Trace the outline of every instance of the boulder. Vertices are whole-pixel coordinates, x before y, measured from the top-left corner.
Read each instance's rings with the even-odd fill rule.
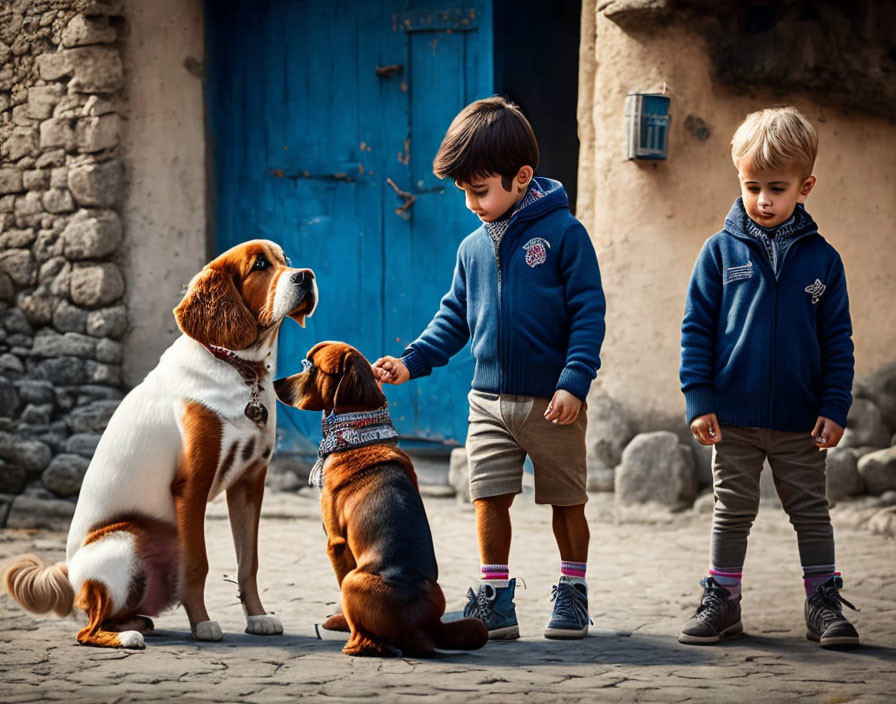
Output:
[[[42,498],[26,495],[20,495],[14,499],[5,524],[8,528],[25,529],[45,529],[59,531],[67,531],[70,526],[75,507],[74,503],[66,500]]]
[[[896,361],[880,369],[868,378],[866,385],[867,393],[874,400],[891,432],[896,432]]]
[[[469,480],[469,465],[466,450],[464,447],[453,448],[450,454],[449,471],[448,483],[454,488],[459,502],[464,503],[471,503]]]
[[[615,488],[615,469],[591,465],[587,471],[587,492],[613,492]]]
[[[667,430],[638,434],[623,451],[621,464],[615,470],[615,499],[617,504],[626,505],[642,503],[655,503],[676,510],[692,505],[696,494],[696,472],[690,448],[680,444],[677,436]]]
[[[876,495],[880,495],[889,490],[896,490],[896,447],[891,447],[867,454],[861,457],[858,463],[858,471],[869,493]]]
[[[857,469],[859,456],[855,449],[851,448],[838,446],[827,451],[826,466],[826,477],[827,497],[832,502],[845,498],[862,494],[865,488],[864,483]]]
[[[869,400],[859,398],[854,400],[847,419],[847,426],[839,447],[860,447],[864,446],[887,447],[890,439],[890,432],[877,405]]]
[[[71,454],[61,454],[54,457],[41,476],[41,481],[46,488],[58,496],[69,497],[77,495],[89,464],[89,460],[79,455]]]
[[[118,159],[99,163],[89,163],[71,167],[68,173],[68,186],[78,204],[84,206],[112,207],[120,201],[124,191],[124,164]]]
[[[65,452],[69,454],[75,454],[88,459],[92,458],[102,435],[95,433],[79,433],[71,436],[65,441]]]
[[[102,433],[120,402],[116,400],[98,400],[72,410],[67,417],[67,423],[72,433]]]
[[[69,259],[75,260],[88,259],[99,259],[107,256],[116,250],[122,238],[122,226],[119,216],[113,210],[87,210],[81,209],[69,221],[61,236],[65,256]]]
[[[589,471],[600,468],[609,469],[615,468],[621,460],[623,450],[635,435],[635,430],[622,405],[602,391],[596,390],[589,395],[587,406],[587,428],[586,437],[587,459]]]
[[[99,337],[107,337],[116,339],[122,336],[127,329],[127,312],[123,305],[115,306],[91,311],[88,315],[87,320],[87,333],[92,336]]]
[[[27,482],[27,473],[24,468],[17,465],[7,463],[0,459],[0,494],[10,494],[14,495],[20,493]]]
[[[76,265],[71,274],[71,298],[75,304],[91,309],[105,306],[119,299],[123,294],[125,289],[124,280],[120,271],[113,262],[93,265]]]

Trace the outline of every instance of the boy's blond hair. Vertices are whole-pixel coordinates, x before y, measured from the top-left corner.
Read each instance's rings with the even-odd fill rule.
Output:
[[[732,140],[732,158],[736,166],[745,157],[752,168],[760,170],[775,170],[795,166],[800,169],[802,177],[806,178],[812,174],[817,153],[818,139],[816,131],[807,118],[793,106],[766,109],[749,114],[736,131]]]

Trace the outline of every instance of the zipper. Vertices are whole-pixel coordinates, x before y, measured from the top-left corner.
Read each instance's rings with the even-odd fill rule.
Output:
[[[501,264],[500,245],[508,233],[506,229],[504,233],[498,241],[493,241],[497,275],[498,295],[497,328],[497,343],[499,370],[499,393],[503,392],[504,384],[504,372],[503,357],[502,336],[501,332],[502,326],[502,279]]]

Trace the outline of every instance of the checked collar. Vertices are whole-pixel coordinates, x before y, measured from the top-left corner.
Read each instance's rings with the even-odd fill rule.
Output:
[[[337,414],[322,412],[322,439],[318,452],[319,460],[314,464],[308,485],[322,487],[323,483],[323,465],[326,458],[333,453],[351,450],[372,445],[397,445],[398,434],[391,420],[387,404],[375,410]]]
[[[259,401],[259,392],[264,389],[260,384],[261,380],[269,370],[270,365],[262,361],[248,360],[238,356],[233,350],[210,344],[202,343],[205,348],[215,357],[233,367],[240,375],[244,383],[251,390],[251,398],[244,410],[244,414],[258,426],[263,427],[266,423],[268,416],[267,408]]]

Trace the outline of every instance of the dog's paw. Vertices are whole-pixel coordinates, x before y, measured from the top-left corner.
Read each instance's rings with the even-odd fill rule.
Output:
[[[324,629],[332,631],[349,632],[350,628],[343,612],[337,612],[328,618],[322,625]]]
[[[126,630],[128,631],[123,631],[118,634],[120,645],[119,647],[135,649],[143,649],[145,646],[143,635],[139,632],[134,630]]]
[[[221,641],[223,637],[223,632],[217,621],[204,621],[196,624],[193,630],[194,638],[200,641]]]
[[[245,632],[249,634],[260,635],[281,635],[283,632],[283,628],[279,619],[275,615],[264,614],[266,615],[247,616],[247,625]]]

